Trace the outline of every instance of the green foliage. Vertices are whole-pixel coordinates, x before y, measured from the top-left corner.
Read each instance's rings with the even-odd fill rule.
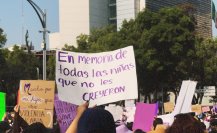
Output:
[[[114,26],[110,26],[99,29],[92,30],[90,36],[82,35],[78,37],[78,48],[69,49],[73,51],[88,52],[96,52],[107,51],[112,50],[131,45],[134,46],[135,55],[137,68],[137,73],[139,89],[143,94],[147,93],[152,92],[156,90],[161,90],[162,88],[169,89],[174,89],[179,85],[182,80],[191,78],[192,68],[193,67],[192,63],[195,58],[195,44],[197,40],[195,33],[195,20],[190,13],[189,8],[164,8],[158,12],[153,12],[146,10],[140,12],[135,20],[123,21],[122,27],[118,32]]]
[[[0,80],[4,81],[2,84],[3,87],[1,91],[7,92],[8,97],[8,101],[7,105],[15,105],[16,100],[15,99],[16,94],[19,87],[20,80],[32,80],[37,79],[37,67],[41,66],[40,65],[38,58],[33,54],[29,54],[25,52],[17,46],[14,46],[13,51],[11,52],[6,49],[1,49],[0,52],[0,58],[1,62],[0,64],[1,68],[0,73]]]
[[[47,79],[50,80],[55,80],[55,62],[56,64],[55,60],[55,56],[50,56],[47,63],[47,76],[48,74]]]
[[[217,40],[210,40],[198,38],[195,31],[195,24],[196,24],[194,16],[195,8],[191,5],[180,5],[182,6],[171,8],[164,8],[157,12],[153,12],[146,10],[140,12],[135,20],[123,21],[122,26],[119,31],[115,31],[115,27],[110,26],[99,29],[96,29],[91,32],[90,36],[85,36],[85,40],[82,34],[78,39],[78,48],[74,48],[73,51],[88,52],[96,52],[107,51],[116,49],[131,45],[134,47],[136,61],[138,85],[140,93],[147,94],[151,92],[159,92],[163,87],[165,92],[169,90],[178,91],[182,80],[192,79],[197,81],[202,88],[205,85],[217,85],[216,78],[217,80],[217,60],[216,56],[217,46]]]
[[[197,52],[196,53],[197,57],[194,63],[195,63],[195,74],[196,80],[201,81],[201,84],[202,86],[207,85],[212,85],[217,86],[217,80],[216,82],[217,76],[217,39],[213,40],[209,39],[207,39],[196,45]]]
[[[4,33],[3,29],[0,28],[0,48],[1,48],[5,45],[6,41],[7,41],[6,36]]]

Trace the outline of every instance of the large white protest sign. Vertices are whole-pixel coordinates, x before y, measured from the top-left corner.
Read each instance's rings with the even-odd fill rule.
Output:
[[[91,105],[95,104],[99,105],[126,99],[136,99],[138,96],[137,81],[135,59],[132,45],[128,47],[124,48],[113,51],[108,52],[96,53],[81,53],[62,51],[56,51],[56,80],[58,91],[58,95],[61,100],[69,102],[77,105],[81,104],[85,101],[90,101]]]
[[[193,98],[194,93],[196,88],[197,83],[196,81],[192,81],[188,80],[189,81],[183,81],[181,87],[176,103],[175,107],[173,112],[169,114],[159,116],[157,117],[162,118],[164,122],[170,125],[171,125],[174,120],[174,116],[180,113],[185,113],[190,112],[191,108],[191,102]]]

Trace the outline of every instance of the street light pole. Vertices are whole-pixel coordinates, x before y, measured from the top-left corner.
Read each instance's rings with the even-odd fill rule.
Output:
[[[49,32],[46,28],[46,14],[45,10],[44,13],[39,6],[35,4],[32,0],[27,0],[33,8],[35,11],[37,15],[38,16],[42,26],[43,30],[38,32],[43,33],[43,40],[42,44],[43,52],[43,80],[46,80],[46,33],[50,33]]]

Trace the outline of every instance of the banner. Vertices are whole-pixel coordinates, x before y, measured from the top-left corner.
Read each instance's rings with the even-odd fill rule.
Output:
[[[39,122],[43,123],[46,127],[51,128],[52,128],[53,124],[53,118],[54,98],[54,94],[55,82],[53,81],[33,80],[21,80],[20,83],[19,99],[20,111],[20,116],[29,124],[31,124],[35,122]]]
[[[140,129],[144,131],[145,132],[146,132],[150,131],[153,124],[154,118],[156,115],[157,117],[158,106],[157,102],[156,104],[149,104],[141,103],[137,103],[136,105],[136,109],[134,121],[133,126],[133,130]]]
[[[58,123],[59,123],[60,131],[61,133],[65,133],[72,121],[75,118],[77,106],[70,103],[65,102],[60,100],[59,99],[57,95],[55,95],[55,102],[54,102],[56,114]]]
[[[2,92],[0,92],[0,119],[1,121],[4,116],[6,111],[6,103],[5,98],[6,100],[6,94]]]
[[[95,104],[100,105],[108,103],[115,102],[120,100],[133,99],[137,99],[138,97],[137,81],[135,59],[132,45],[128,47],[124,48],[113,51],[108,52],[96,53],[79,53],[63,51],[56,51],[56,80],[58,91],[58,96],[61,100],[72,103],[78,105],[82,104],[85,101],[90,101],[90,106]]]

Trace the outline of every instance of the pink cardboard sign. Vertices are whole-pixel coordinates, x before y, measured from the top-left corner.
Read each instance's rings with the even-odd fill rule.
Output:
[[[155,104],[138,103],[137,103],[136,108],[135,117],[134,119],[133,130],[140,129],[146,132],[151,130],[151,129],[153,122],[155,116],[157,115],[158,105],[157,103]]]
[[[208,106],[203,106],[202,108],[202,112],[205,112],[210,111],[210,107]]]

